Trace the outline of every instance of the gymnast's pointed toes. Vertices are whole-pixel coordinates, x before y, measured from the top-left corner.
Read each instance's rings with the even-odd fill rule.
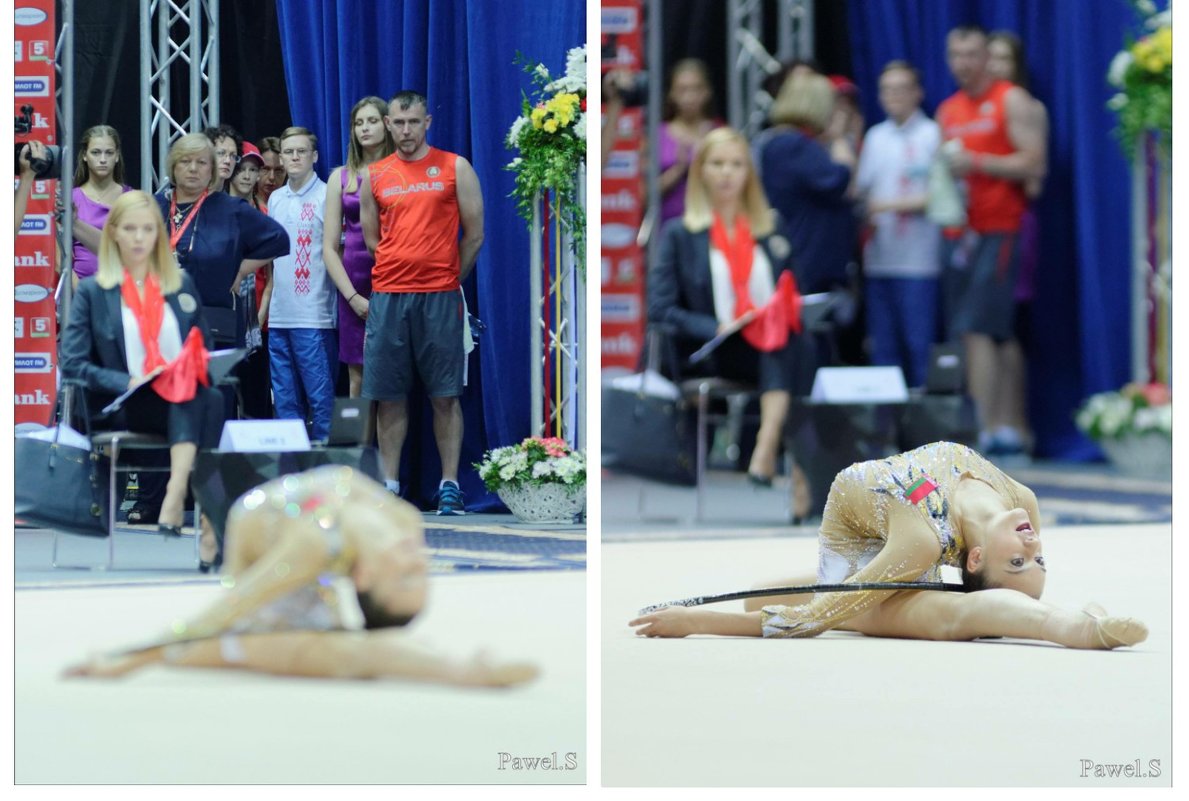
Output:
[[[1149,632],[1146,624],[1132,618],[1104,618],[1099,623],[1099,638],[1103,646],[1108,649],[1134,646],[1146,640]]]

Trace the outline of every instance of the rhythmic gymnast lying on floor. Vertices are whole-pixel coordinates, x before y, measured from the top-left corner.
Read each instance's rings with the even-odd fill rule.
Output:
[[[460,685],[505,686],[525,682],[538,675],[535,666],[522,663],[492,664],[481,654],[468,661],[455,661],[413,645],[394,630],[405,625],[423,608],[428,588],[422,519],[415,509],[363,475],[343,466],[329,466],[273,480],[245,494],[229,512],[224,594],[193,620],[175,623],[173,632],[149,645],[93,660],[68,671],[68,675],[112,677],[155,663],[192,667],[224,667],[286,675],[337,678],[399,678]]]
[[[630,621],[637,634],[649,637],[683,637],[696,634],[778,637],[812,637],[832,628],[883,637],[958,641],[986,637],[1007,637],[1048,641],[1073,648],[1110,649],[1137,644],[1147,638],[1147,626],[1132,618],[1108,617],[1102,608],[1092,604],[1079,611],[1063,610],[1040,602],[1046,574],[1035,494],[967,447],[940,441],[890,458],[856,464],[838,474],[830,490],[819,535],[819,566],[817,575],[766,583],[759,587],[828,583],[939,581],[942,564],[961,568],[967,593],[879,590],[778,596],[746,601],[744,613],[724,613],[681,606],[670,606]]]

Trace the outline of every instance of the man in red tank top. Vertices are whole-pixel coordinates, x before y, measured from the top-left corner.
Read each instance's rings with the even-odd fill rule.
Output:
[[[408,426],[407,397],[416,371],[425,386],[433,408],[434,432],[443,471],[438,493],[438,515],[463,514],[464,508],[458,475],[464,421],[459,400],[464,384],[463,301],[460,285],[473,268],[483,239],[483,205],[478,177],[466,158],[428,146],[425,138],[432,121],[424,95],[406,90],[393,97],[384,120],[397,146],[394,154],[371,164],[361,178],[360,215],[365,240],[375,259],[372,275],[373,295],[367,301],[362,396],[377,401],[377,430],[381,462],[388,488],[399,495],[399,461]]]
[[[1012,339],[1018,230],[1026,205],[1024,182],[1043,177],[1046,163],[1043,132],[1036,127],[1029,93],[1005,81],[996,80],[988,70],[988,37],[980,26],[960,26],[947,35],[947,61],[960,90],[937,107],[937,117],[952,174],[965,183],[967,202],[967,231],[948,231],[943,254],[943,279],[948,339],[962,342],[965,352],[968,388],[979,412],[980,450],[1024,453],[1020,437],[1000,443],[997,436],[1012,430],[1009,400],[996,379],[1006,371],[1006,344]]]

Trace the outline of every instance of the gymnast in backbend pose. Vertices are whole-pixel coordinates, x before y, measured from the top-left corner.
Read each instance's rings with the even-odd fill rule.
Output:
[[[983,637],[1007,637],[1047,641],[1074,648],[1105,649],[1136,645],[1147,637],[1147,626],[1131,618],[1109,617],[1095,604],[1078,611],[1063,610],[1040,602],[1046,576],[1036,496],[971,449],[954,443],[938,442],[886,459],[855,464],[838,474],[830,490],[819,535],[818,574],[762,584],[760,588],[822,583],[939,581],[942,564],[961,568],[967,593],[928,591],[859,591],[780,596],[747,600],[743,613],[725,613],[686,607],[668,607],[630,621],[637,634],[652,637],[682,637],[695,634],[768,637],[811,637],[834,628],[882,637],[941,640],[968,640]]]
[[[401,678],[459,685],[507,686],[530,680],[538,672],[530,664],[491,664],[481,654],[468,661],[451,660],[413,645],[393,630],[406,625],[423,607],[428,589],[422,518],[415,509],[351,468],[328,466],[273,480],[243,495],[229,512],[224,591],[217,601],[191,620],[174,624],[172,632],[153,645],[98,658],[68,671],[69,675],[112,677],[155,663],[192,667],[224,667],[287,675],[336,678]]]

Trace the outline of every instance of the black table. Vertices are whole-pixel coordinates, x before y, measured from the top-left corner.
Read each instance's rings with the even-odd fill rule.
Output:
[[[343,465],[352,467],[381,483],[383,479],[378,452],[372,447],[326,447],[302,451],[280,452],[236,452],[213,450],[199,451],[192,475],[193,491],[204,513],[212,523],[222,554],[225,525],[228,512],[236,500],[251,489],[275,478],[325,465]]]

